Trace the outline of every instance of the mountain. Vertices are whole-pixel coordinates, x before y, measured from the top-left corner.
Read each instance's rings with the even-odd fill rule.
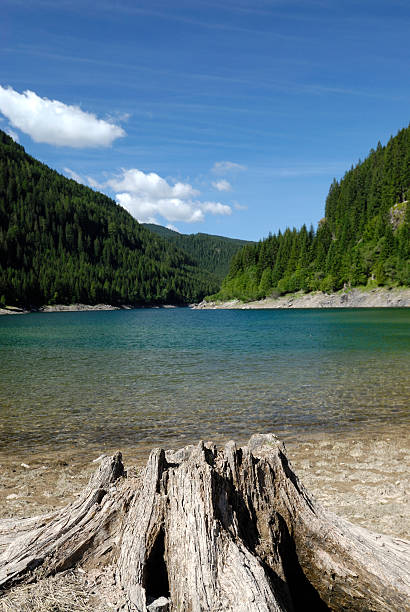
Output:
[[[253,244],[249,241],[234,239],[202,233],[192,234],[182,234],[161,226],[153,224],[142,224],[148,229],[166,239],[179,248],[185,251],[197,264],[201,268],[207,271],[216,277],[220,283],[228,272],[231,259],[245,244]]]
[[[235,297],[244,300],[259,299],[272,294],[315,290],[334,291],[347,286],[410,285],[410,154],[410,125],[390,139],[386,146],[378,144],[376,150],[371,150],[369,156],[348,171],[340,181],[333,180],[326,202],[325,216],[319,223],[317,229],[303,227],[299,230],[289,228],[256,244],[246,246],[236,254],[232,260],[229,273],[216,297],[223,300]]]
[[[203,296],[217,290],[219,286],[214,277],[206,271],[200,269],[191,256],[143,227],[125,210],[108,197],[61,175],[30,156],[4,132],[0,131],[0,304],[24,306],[37,306],[42,304],[83,302],[93,304],[101,302],[136,305],[169,303],[180,304],[201,300]]]

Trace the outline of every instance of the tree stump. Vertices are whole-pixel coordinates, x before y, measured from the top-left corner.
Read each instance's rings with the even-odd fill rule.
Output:
[[[373,533],[350,523],[326,511],[315,502],[297,478],[287,458],[284,445],[272,434],[252,436],[247,446],[238,449],[232,441],[221,450],[204,442],[175,451],[153,450],[141,478],[126,478],[120,453],[105,459],[78,500],[53,514],[29,519],[0,521],[0,586],[4,591],[20,582],[34,581],[66,569],[91,564],[109,564],[115,567],[117,584],[123,589],[129,611],[277,611],[296,612],[300,610],[326,611],[395,612],[409,610],[410,592],[410,542]]]

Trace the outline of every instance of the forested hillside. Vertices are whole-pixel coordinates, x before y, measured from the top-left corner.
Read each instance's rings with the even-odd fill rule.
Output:
[[[244,245],[252,243],[246,241],[201,233],[193,234],[181,234],[162,226],[151,224],[142,224],[147,228],[173,243],[176,246],[184,250],[197,263],[199,267],[211,273],[221,282],[228,273],[231,259]]]
[[[340,289],[345,286],[410,285],[410,154],[410,127],[403,129],[384,146],[379,143],[376,150],[372,150],[367,158],[350,169],[340,181],[333,180],[326,202],[325,216],[319,223],[317,229],[303,227],[299,230],[287,229],[256,244],[246,246],[235,255],[231,263],[230,270],[217,297],[222,300],[234,297],[241,299],[259,299],[274,293],[320,290],[329,292]]]
[[[101,302],[137,304],[166,303],[186,303],[200,300],[205,295],[217,290],[219,286],[211,275],[199,269],[189,255],[145,229],[127,212],[108,197],[64,177],[25,153],[24,149],[0,130],[0,304],[27,306],[35,306],[50,303],[68,303],[81,302],[93,304]]]

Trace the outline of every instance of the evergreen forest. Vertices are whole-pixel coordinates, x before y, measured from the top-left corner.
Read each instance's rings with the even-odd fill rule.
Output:
[[[320,290],[328,293],[344,288],[360,286],[372,287],[410,285],[410,152],[410,126],[403,129],[384,146],[379,143],[364,161],[360,161],[346,173],[340,181],[334,180],[330,187],[326,202],[325,215],[316,228],[286,229],[257,243],[244,246],[232,259],[229,272],[219,293],[211,297],[223,300],[234,298],[252,300],[301,290],[305,292]]]
[[[142,224],[147,228],[166,239],[190,255],[200,268],[206,270],[215,276],[218,280],[220,284],[228,273],[231,259],[244,245],[251,244],[250,241],[235,239],[202,233],[192,234],[182,234],[159,225],[151,224]]]
[[[108,197],[61,175],[28,155],[25,150],[0,130],[0,305],[35,307],[46,304],[81,302],[91,304],[102,303],[140,305],[172,303],[183,304],[199,301],[207,294],[217,291],[219,284],[213,274],[201,269],[190,255],[142,226],[125,210]]]

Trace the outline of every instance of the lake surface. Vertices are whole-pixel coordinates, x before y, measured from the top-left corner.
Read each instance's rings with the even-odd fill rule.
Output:
[[[409,423],[410,377],[410,309],[262,310],[193,310],[185,309],[142,309],[127,311],[71,312],[0,317],[0,452],[20,457],[53,451],[77,456],[128,448],[143,456],[153,446],[177,447],[201,439],[219,441],[233,438],[239,442],[247,440],[251,433],[272,431],[286,439],[317,432],[356,430],[358,435],[375,431],[386,424],[407,427]]]

